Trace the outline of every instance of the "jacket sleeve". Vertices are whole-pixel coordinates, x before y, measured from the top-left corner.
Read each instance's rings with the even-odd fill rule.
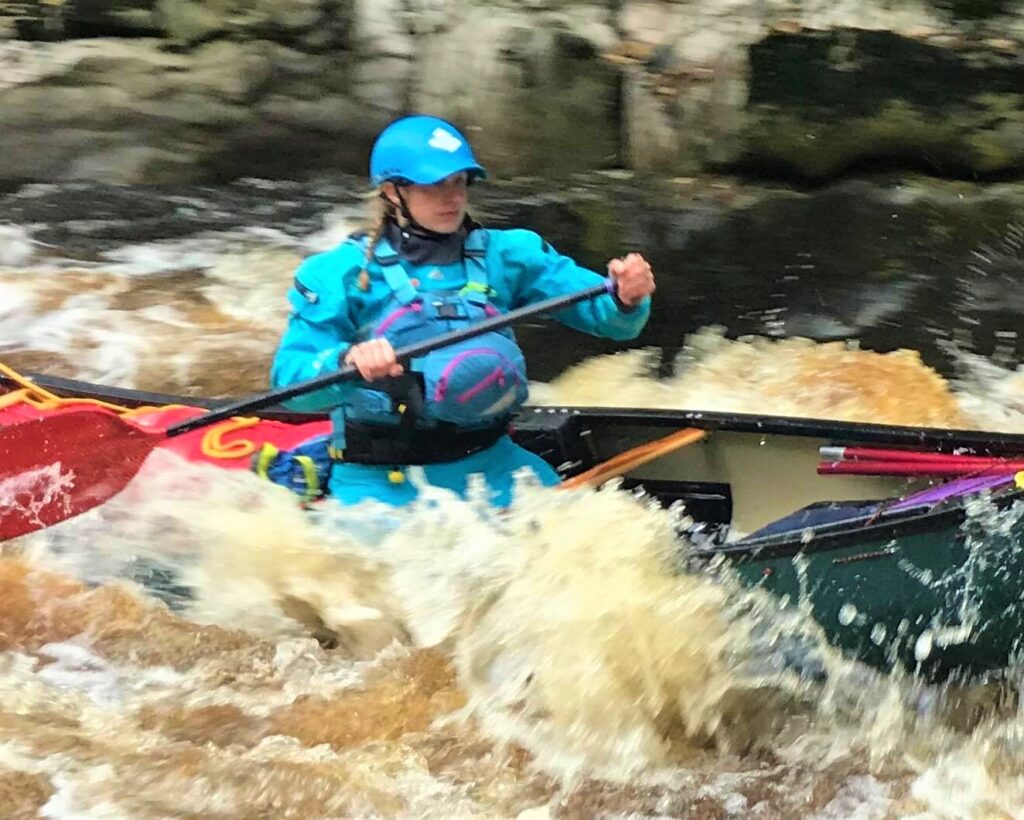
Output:
[[[499,231],[503,265],[512,301],[511,307],[515,308],[558,296],[565,295],[599,284],[604,278],[600,274],[578,265],[570,258],[560,254],[536,233],[526,230]],[[580,331],[620,341],[634,339],[645,326],[650,314],[650,297],[646,298],[637,306],[627,309],[620,306],[612,295],[602,295],[551,314],[559,322]]]
[[[345,286],[347,272],[343,254],[336,252],[310,257],[297,268],[293,286],[287,294],[292,308],[287,325],[272,364],[270,378],[273,389],[281,388],[331,372],[341,367],[341,358],[356,338],[356,328],[351,318]],[[284,405],[296,411],[322,411],[340,405],[353,386],[350,380],[288,400]]]

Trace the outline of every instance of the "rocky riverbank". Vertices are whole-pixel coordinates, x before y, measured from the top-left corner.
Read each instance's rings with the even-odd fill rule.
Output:
[[[558,178],[583,170],[622,168],[664,179],[713,172],[821,181],[869,166],[907,167],[943,176],[1015,178],[1024,168],[1024,6],[1010,0],[816,0],[538,0],[496,3],[479,0],[240,0],[40,0],[4,4],[0,21],[0,182],[89,179],[120,183],[215,181],[244,176],[300,178],[330,170],[361,174],[372,134],[399,112],[416,109],[448,116],[470,131],[485,160],[502,176],[529,174]]]

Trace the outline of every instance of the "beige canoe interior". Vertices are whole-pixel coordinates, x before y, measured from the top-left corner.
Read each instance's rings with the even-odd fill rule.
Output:
[[[840,475],[818,475],[819,447],[836,443],[827,439],[772,433],[711,430],[706,437],[642,465],[627,475],[632,479],[667,480],[729,484],[731,491],[733,509],[730,540],[747,534],[814,502],[853,500],[872,500],[898,497],[929,487],[929,482],[919,479]],[[599,460],[605,460],[631,448],[666,435],[666,427],[601,427],[596,426],[584,432]]]

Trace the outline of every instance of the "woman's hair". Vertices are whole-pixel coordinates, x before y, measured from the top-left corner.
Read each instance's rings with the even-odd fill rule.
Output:
[[[358,276],[358,285],[362,291],[367,291],[370,287],[368,268],[387,221],[395,219],[395,206],[385,198],[381,190],[377,188],[369,196],[366,212],[366,217],[362,228],[367,234],[369,238],[365,254],[364,265]]]

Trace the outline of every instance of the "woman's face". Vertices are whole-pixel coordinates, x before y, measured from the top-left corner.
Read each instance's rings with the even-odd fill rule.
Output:
[[[431,185],[407,185],[401,189],[409,211],[416,222],[428,230],[444,234],[453,233],[459,229],[465,217],[468,203],[468,173],[459,172]],[[394,204],[399,205],[396,189],[394,183],[384,183],[384,192]]]

